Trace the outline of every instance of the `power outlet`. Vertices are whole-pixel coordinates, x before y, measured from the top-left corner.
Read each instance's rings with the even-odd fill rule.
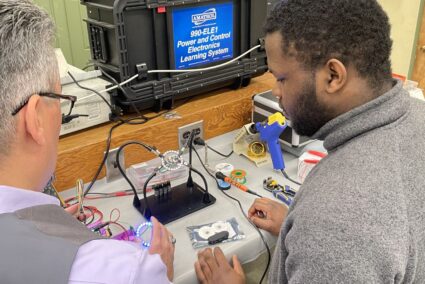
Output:
[[[190,134],[194,129],[195,133],[195,134],[194,138],[198,137],[202,139],[204,139],[203,120],[199,120],[201,121],[194,122],[190,124],[185,125],[178,128],[178,135],[179,149],[180,149],[186,144],[187,140],[190,136]]]
[[[105,162],[106,172],[106,182],[110,182],[117,179],[121,177],[121,174],[118,167],[116,163],[116,156],[119,148],[116,148],[109,151],[107,158]],[[123,150],[122,152],[121,150],[119,159],[120,165],[124,170],[125,168],[124,157]]]

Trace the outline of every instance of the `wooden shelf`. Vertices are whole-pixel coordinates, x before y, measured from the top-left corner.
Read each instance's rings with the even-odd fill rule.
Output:
[[[237,90],[223,89],[206,94],[194,97],[186,104],[178,106],[173,110],[182,118],[174,119],[166,119],[162,116],[155,118],[144,124],[138,125],[123,125],[113,130],[111,149],[115,148],[130,140],[138,140],[157,147],[161,151],[178,149],[177,133],[180,126],[199,120],[204,120],[204,135],[206,139],[214,137],[239,128],[251,121],[252,96],[271,89],[275,81],[271,74],[267,73],[253,79],[249,86]],[[71,134],[60,138],[58,150],[58,160],[56,170],[56,180],[55,184],[59,191],[74,187],[76,179],[81,178],[86,183],[92,179],[99,165],[102,160],[108,134],[113,123],[108,123],[94,128]],[[136,146],[131,145],[124,150],[126,166],[155,158],[152,154]],[[104,168],[98,178],[102,178],[106,175]],[[145,116],[155,116],[157,113],[146,113]]]

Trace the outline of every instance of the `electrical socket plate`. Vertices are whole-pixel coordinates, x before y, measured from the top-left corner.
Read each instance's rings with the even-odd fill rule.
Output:
[[[185,125],[178,128],[178,135],[179,149],[180,149],[185,145],[187,140],[189,137],[192,130],[196,131],[194,138],[199,137],[204,140],[203,120],[199,120],[201,121],[194,122],[190,124]]]
[[[110,182],[115,180],[121,177],[121,174],[118,167],[116,163],[116,156],[119,148],[116,148],[109,151],[107,158],[105,162],[106,170],[106,182]],[[123,151],[121,151],[120,154],[119,161],[122,168],[125,169],[125,167]]]

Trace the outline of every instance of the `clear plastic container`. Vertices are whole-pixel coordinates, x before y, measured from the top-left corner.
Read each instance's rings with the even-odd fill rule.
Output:
[[[137,189],[143,189],[144,184],[149,176],[151,175],[155,168],[161,165],[161,158],[155,158],[155,159],[130,166],[127,171],[127,175],[133,184]],[[179,168],[180,169],[170,171],[165,169],[160,170],[155,177],[151,179],[149,183],[147,188],[150,189],[156,184],[174,180],[188,176],[188,169],[185,165]]]

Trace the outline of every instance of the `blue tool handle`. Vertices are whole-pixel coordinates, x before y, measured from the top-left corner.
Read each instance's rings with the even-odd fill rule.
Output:
[[[285,166],[281,148],[278,139],[274,140],[270,140],[267,142],[270,154],[272,159],[273,167],[276,170],[281,170],[285,169]]]
[[[255,124],[255,128],[260,134],[260,138],[262,141],[266,141],[272,160],[273,164],[273,168],[276,170],[284,170],[285,168],[283,157],[279,141],[279,137],[286,127],[287,125],[286,121],[284,117],[281,113],[278,112],[268,117],[268,122],[259,123],[259,122]]]
[[[272,192],[274,197],[279,200],[286,204],[288,206],[290,206],[292,203],[292,198],[289,197],[282,193],[281,191],[277,190],[273,190]]]

